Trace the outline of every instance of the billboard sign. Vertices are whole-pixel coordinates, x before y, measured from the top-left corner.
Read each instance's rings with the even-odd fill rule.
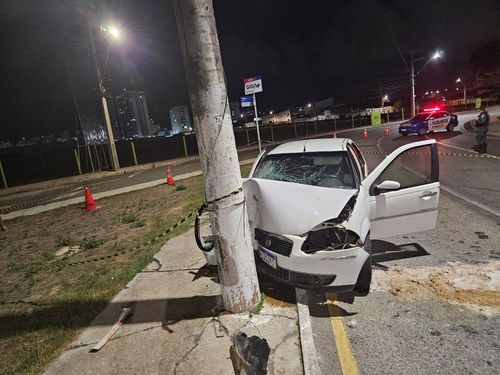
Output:
[[[260,76],[255,76],[257,77],[248,78],[244,79],[244,83],[245,95],[248,95],[256,93],[261,92],[263,91],[262,82],[262,77]]]
[[[242,96],[240,100],[240,103],[241,107],[250,107],[254,105],[253,101],[253,97],[251,96]]]
[[[480,98],[475,98],[475,108],[478,109],[481,107],[481,98],[479,97]]]
[[[371,125],[380,125],[381,123],[381,113],[379,112],[371,112]]]

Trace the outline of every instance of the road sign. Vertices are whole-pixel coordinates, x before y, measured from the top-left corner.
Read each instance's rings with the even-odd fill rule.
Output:
[[[250,107],[254,105],[253,98],[252,96],[242,96],[240,100],[241,106],[242,107]]]
[[[475,101],[475,108],[478,109],[481,107],[481,98],[476,98]]]
[[[381,123],[381,113],[379,112],[371,112],[371,124],[374,125],[380,125]]]
[[[248,95],[256,93],[261,92],[263,91],[262,82],[262,77],[260,76],[255,76],[257,77],[248,78],[244,79],[244,83],[245,95]]]

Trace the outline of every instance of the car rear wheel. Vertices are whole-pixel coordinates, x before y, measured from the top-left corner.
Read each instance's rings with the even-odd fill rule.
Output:
[[[361,296],[365,296],[369,294],[372,275],[372,259],[371,240],[369,235],[368,235],[365,242],[364,249],[369,255],[364,264],[361,270],[354,288],[354,292]]]
[[[420,129],[419,127],[418,133],[420,136],[424,136],[427,132],[429,130],[425,127],[421,127]]]
[[[448,132],[452,132],[454,129],[453,125],[452,124],[448,124],[446,128],[446,129]]]

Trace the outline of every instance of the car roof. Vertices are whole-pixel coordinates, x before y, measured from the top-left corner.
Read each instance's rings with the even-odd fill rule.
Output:
[[[295,153],[312,152],[322,152],[341,151],[345,151],[347,144],[350,140],[346,138],[321,138],[319,139],[309,139],[305,140],[295,141],[284,143],[276,147],[268,153],[268,155],[279,154]]]

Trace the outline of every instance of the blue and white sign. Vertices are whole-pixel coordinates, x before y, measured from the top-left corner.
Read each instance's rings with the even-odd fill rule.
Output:
[[[262,82],[262,77],[260,76],[255,76],[257,77],[248,78],[244,79],[244,83],[245,95],[248,95],[256,93],[261,92],[263,91]]]
[[[253,97],[251,96],[242,96],[241,99],[240,104],[241,102],[241,107],[252,107],[254,105],[253,101]]]

